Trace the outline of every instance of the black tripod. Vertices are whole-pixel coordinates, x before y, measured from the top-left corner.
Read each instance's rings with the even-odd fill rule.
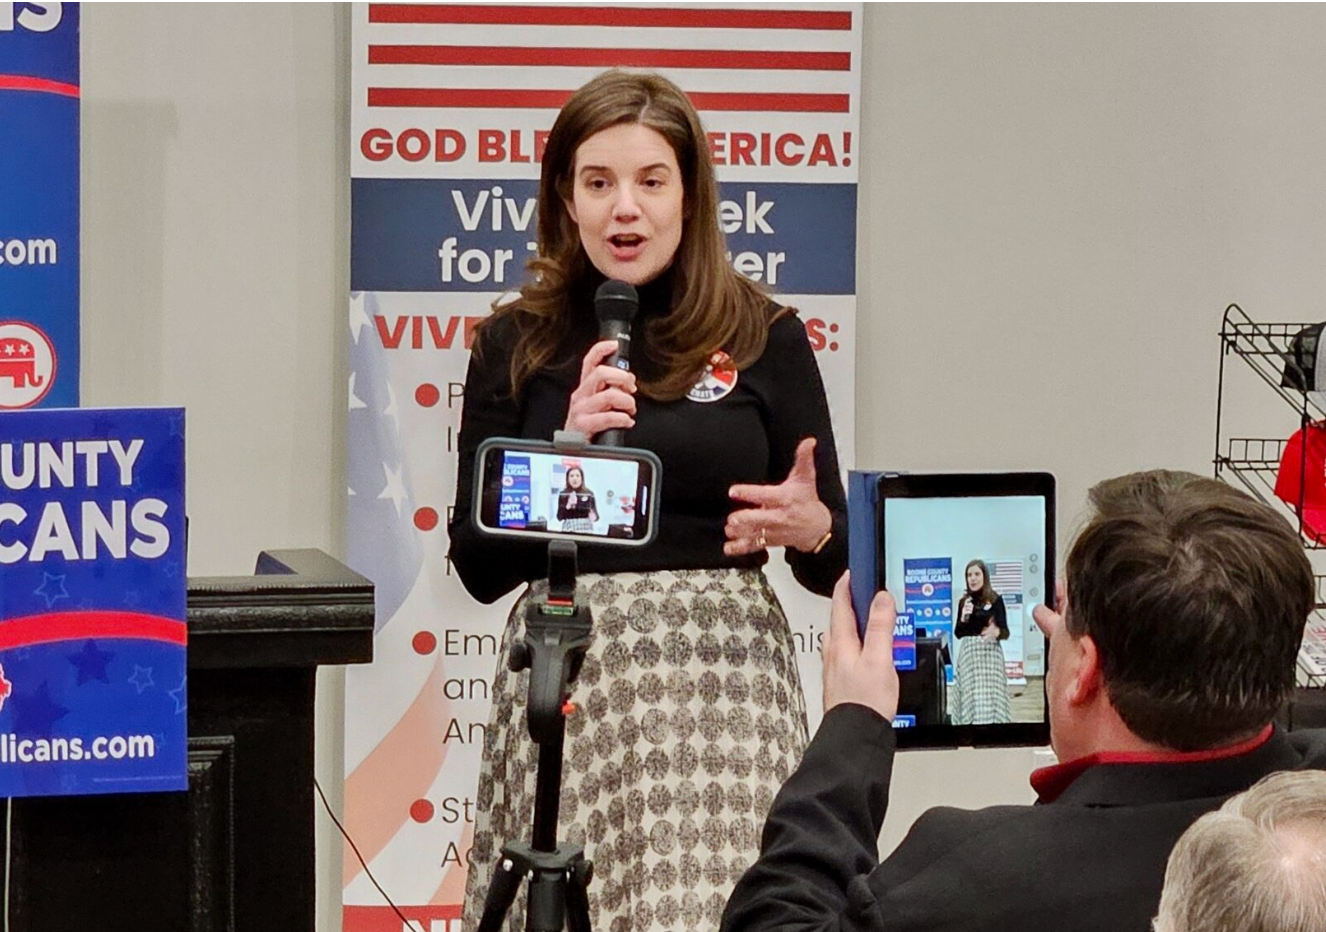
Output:
[[[554,541],[549,544],[548,596],[527,601],[525,637],[513,645],[507,664],[512,671],[530,670],[527,710],[529,731],[539,750],[532,843],[510,842],[504,845],[487,894],[478,932],[498,932],[525,876],[530,878],[525,929],[529,932],[590,932],[586,887],[592,875],[592,865],[584,858],[581,846],[558,846],[557,832],[565,724],[565,716],[575,710],[568,704],[569,688],[578,676],[590,636],[592,619],[589,607],[576,602],[577,547],[572,541]]]

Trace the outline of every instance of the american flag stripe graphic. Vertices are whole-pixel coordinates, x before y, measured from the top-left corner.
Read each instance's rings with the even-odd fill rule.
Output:
[[[819,10],[495,5],[491,6],[370,4],[365,100],[370,109],[471,109],[555,111],[582,85],[609,66],[663,70],[684,89],[701,112],[844,114],[852,111],[852,12],[831,9]]]
[[[369,48],[369,64],[455,65],[464,66],[539,66],[667,68],[748,69],[781,70],[850,71],[850,53],[819,52],[629,48],[496,47],[478,46],[374,45]]]
[[[1021,561],[1003,561],[990,564],[991,577],[990,582],[996,593],[1002,594],[1008,592],[1021,592],[1023,585],[1023,567]]]
[[[538,25],[688,28],[781,29],[850,31],[851,12],[833,11],[733,8],[616,6],[416,4],[369,4],[369,23],[461,24],[502,25],[518,22]]]
[[[442,108],[493,108],[558,110],[572,95],[572,90],[508,89],[386,88],[369,88],[368,102],[370,107]],[[689,96],[697,109],[704,111],[743,111],[847,113],[850,106],[846,95],[733,93],[708,93],[690,92]]]

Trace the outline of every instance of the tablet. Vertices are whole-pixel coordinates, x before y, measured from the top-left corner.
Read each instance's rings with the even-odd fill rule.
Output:
[[[1049,727],[1044,685],[1047,645],[1032,617],[1033,606],[1052,600],[1054,589],[1054,477],[1047,473],[951,474],[854,473],[848,518],[856,529],[850,544],[854,603],[863,626],[875,591],[887,587],[899,607],[893,654],[901,686],[898,714],[894,722],[899,747],[1038,746],[1049,743]]]

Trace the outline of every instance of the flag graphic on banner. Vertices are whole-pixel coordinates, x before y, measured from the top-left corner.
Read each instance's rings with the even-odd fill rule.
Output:
[[[373,4],[369,8],[370,40],[366,70],[368,106],[498,109],[559,109],[577,88],[603,69],[621,67],[684,72],[677,81],[700,111],[848,113],[853,87],[851,53],[843,38],[852,36],[852,12],[836,10],[599,7]],[[492,45],[494,28],[509,37],[513,44]],[[742,76],[743,72],[759,72],[758,90]],[[412,26],[409,43],[400,40],[406,34],[391,27]],[[503,68],[500,76],[483,68]],[[514,44],[527,36],[530,44]]]
[[[1024,566],[1022,560],[1012,561],[995,561],[990,564],[991,588],[1003,597],[1010,628],[1010,636],[1003,646],[1005,654],[1006,671],[1009,681],[1019,685],[1025,682],[1024,637]]]

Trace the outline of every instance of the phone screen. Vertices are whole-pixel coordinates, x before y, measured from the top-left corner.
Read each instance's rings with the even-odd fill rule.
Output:
[[[489,532],[519,536],[588,538],[616,544],[641,544],[647,542],[655,500],[655,470],[652,461],[636,457],[628,450],[602,455],[581,451],[566,453],[551,449],[541,450],[493,446],[482,455],[480,483],[482,491],[479,511],[480,525]]]

